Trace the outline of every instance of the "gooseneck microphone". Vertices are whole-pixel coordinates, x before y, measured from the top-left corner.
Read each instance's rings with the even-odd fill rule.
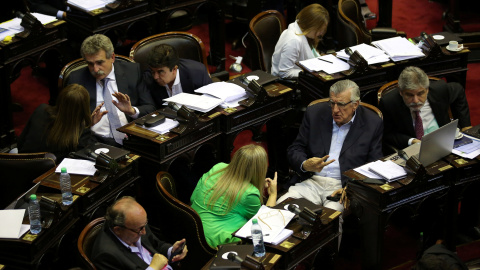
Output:
[[[96,160],[98,156],[96,153],[95,153],[90,149],[86,149],[85,152],[88,158],[89,156],[90,160],[95,161],[96,161]]]
[[[233,252],[229,252],[227,256],[228,260],[232,261],[233,262],[239,263],[239,264],[243,263],[243,259],[234,253]]]
[[[179,112],[178,111],[180,108],[176,103],[172,102],[168,102],[168,107],[175,111],[175,112]]]
[[[297,215],[300,215],[301,211],[297,206],[293,204],[289,204],[288,206],[288,210],[293,213]]]
[[[300,210],[298,206],[291,204],[290,204],[287,209],[293,213],[294,213],[300,217],[302,219],[311,224],[314,224],[317,216],[317,214],[306,207],[305,207],[303,211]]]

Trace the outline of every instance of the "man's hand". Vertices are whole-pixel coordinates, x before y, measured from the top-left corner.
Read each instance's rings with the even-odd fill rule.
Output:
[[[412,142],[412,144],[419,143],[422,141],[418,139],[413,139]]]
[[[334,159],[325,162],[329,157],[329,155],[327,155],[321,158],[315,157],[314,157],[307,160],[303,163],[303,169],[306,171],[315,172],[319,172],[326,166],[335,161]]]
[[[101,108],[104,104],[104,102],[103,102],[97,106],[94,110],[91,115],[92,121],[92,126],[99,122],[104,115],[108,113],[108,111],[105,111],[101,112],[100,110]]]
[[[128,95],[120,92],[115,92],[117,93],[112,94],[116,99],[117,97],[118,102],[114,100],[112,100],[113,104],[121,111],[129,115],[134,115],[136,112],[134,108],[131,105],[130,99]]]
[[[183,252],[177,255],[176,255],[172,258],[172,262],[175,262],[183,259],[186,255],[188,251],[187,246],[186,244],[183,249]],[[175,242],[172,248],[172,253],[177,251],[177,250],[186,240],[187,239],[182,239],[182,240]]]
[[[350,201],[348,200],[346,192],[347,187],[343,188],[340,188],[333,192],[331,196],[333,197],[340,193],[341,195],[341,197],[339,201],[340,204],[343,204],[344,208],[347,209],[348,209]]]
[[[168,259],[163,255],[158,253],[155,253],[149,266],[152,268],[156,270],[160,270],[164,268],[168,263]]]

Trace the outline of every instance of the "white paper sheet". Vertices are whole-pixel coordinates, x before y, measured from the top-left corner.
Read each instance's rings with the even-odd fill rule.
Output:
[[[64,158],[62,162],[58,165],[55,172],[57,173],[61,173],[61,168],[66,167],[69,174],[73,174],[88,175],[92,176],[96,173],[96,168],[94,167],[95,163],[95,162],[88,160],[76,159]]]
[[[25,213],[26,209],[11,209],[7,210],[0,210],[0,238],[6,238],[17,239],[23,234],[21,229],[22,223]]]
[[[325,55],[317,58],[307,59],[309,60],[300,61],[300,62],[303,66],[309,70],[314,71],[323,71],[327,73],[332,74],[339,72],[348,70],[350,69],[350,65],[344,61],[338,58],[333,55],[329,54],[330,55]],[[323,61],[319,59],[327,60]]]
[[[154,127],[143,127],[145,128],[152,131],[156,132],[160,134],[164,134],[168,132],[179,125],[179,122],[175,120],[167,118],[165,118],[165,122],[161,124]]]

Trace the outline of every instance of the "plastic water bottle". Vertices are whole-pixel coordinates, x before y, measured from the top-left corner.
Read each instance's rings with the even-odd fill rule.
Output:
[[[257,257],[261,257],[265,256],[265,249],[263,239],[263,235],[261,227],[258,223],[257,219],[253,219],[252,222],[251,230],[252,238],[254,249],[254,256]]]
[[[71,190],[71,180],[70,176],[67,172],[66,168],[64,166],[62,169],[61,167],[60,184],[62,195],[62,201],[63,205],[68,205],[72,204],[73,200],[73,198]]]
[[[32,234],[36,234],[40,233],[42,228],[41,221],[40,208],[39,203],[35,194],[30,195],[30,201],[29,203],[28,210],[30,222],[30,231]]]

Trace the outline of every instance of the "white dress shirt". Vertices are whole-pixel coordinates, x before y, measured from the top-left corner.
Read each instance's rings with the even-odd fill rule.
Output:
[[[182,93],[183,91],[180,81],[180,73],[178,68],[177,71],[176,77],[172,86],[172,90],[168,85],[168,83],[165,87],[167,91],[168,96],[171,97],[178,94]]]

